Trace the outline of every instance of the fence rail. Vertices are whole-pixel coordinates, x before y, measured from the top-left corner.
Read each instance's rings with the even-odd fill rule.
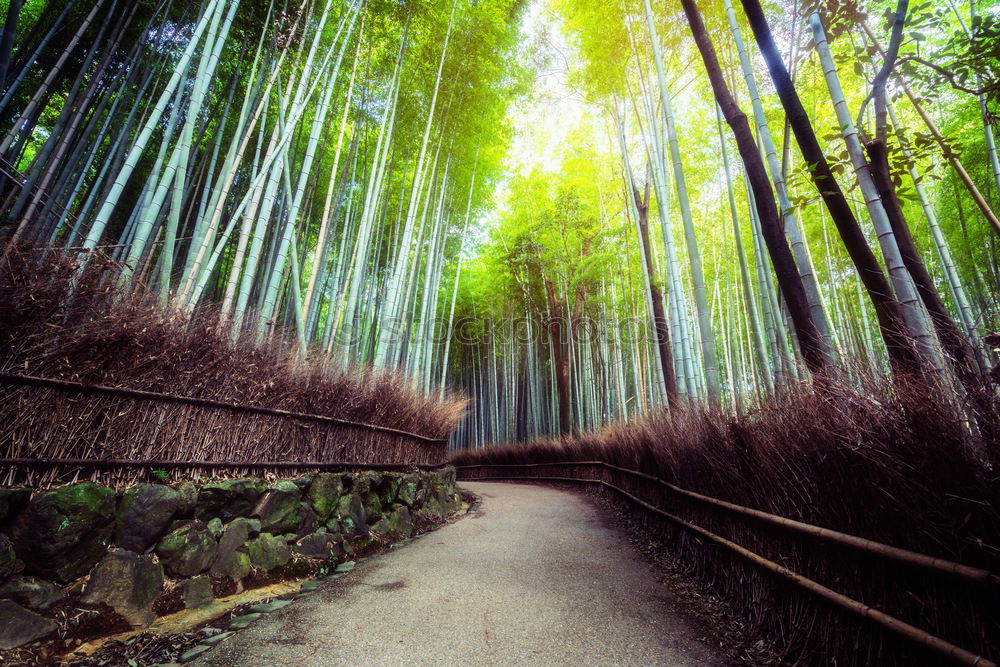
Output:
[[[821,527],[739,505],[687,490],[643,472],[617,466],[601,461],[462,466],[458,469],[509,467],[531,468],[549,466],[584,465],[599,466],[649,480],[673,492],[732,513],[750,517],[790,531],[803,534],[893,561],[979,583],[1000,584],[1000,575],[990,571],[892,546],[872,540]]]
[[[519,474],[466,475],[466,471],[479,470],[500,471],[506,469],[524,470],[541,468],[591,466],[611,470],[647,480],[673,493],[695,501],[705,507],[723,510],[731,515],[763,522],[780,530],[809,536],[894,562],[962,581],[996,588],[1000,581],[1000,575],[987,570],[930,556],[746,507],[684,489],[650,474],[600,461],[562,461],[547,463],[512,464],[483,464],[456,466],[460,478],[470,482],[482,480],[572,482],[603,487],[617,493],[631,502],[702,538],[706,539],[805,591],[859,618],[866,620],[895,635],[938,654],[958,664],[980,667],[997,667],[995,662],[958,646],[871,606],[842,594],[728,539],[658,507],[605,480],[570,476]]]

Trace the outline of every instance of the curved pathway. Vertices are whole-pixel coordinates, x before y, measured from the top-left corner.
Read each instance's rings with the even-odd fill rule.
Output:
[[[196,664],[253,667],[268,665],[725,665],[722,656],[700,640],[698,630],[675,608],[652,568],[589,500],[573,494],[539,486],[467,482],[463,485],[484,498],[480,511],[389,553],[366,560],[344,577],[325,582],[317,591],[265,617],[205,655]]]

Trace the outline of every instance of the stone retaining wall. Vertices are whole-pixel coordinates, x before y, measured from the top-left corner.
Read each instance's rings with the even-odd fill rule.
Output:
[[[88,482],[33,493],[28,488],[0,489],[0,649],[11,649],[58,634],[72,636],[75,628],[67,627],[67,607],[90,613],[93,623],[108,632],[149,625],[157,615],[208,604],[212,599],[285,578],[304,575],[369,552],[442,522],[461,507],[453,467],[410,474],[381,472],[321,473],[268,482],[257,478],[173,484],[139,484],[121,492]]]

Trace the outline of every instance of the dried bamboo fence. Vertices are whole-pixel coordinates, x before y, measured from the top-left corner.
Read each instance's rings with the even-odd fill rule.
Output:
[[[433,467],[445,461],[447,440],[389,427],[328,416],[201,398],[0,372],[0,486],[22,484],[41,486],[87,478],[118,485],[148,476],[151,470],[170,470],[182,476],[196,477],[209,470],[235,475],[326,469]]]
[[[988,656],[1000,656],[1000,575],[989,570],[918,553],[779,516],[689,491],[649,474],[599,461],[563,461],[520,464],[493,463],[457,466],[460,481],[519,480],[586,484],[610,492],[615,500],[626,502],[649,528],[661,534],[680,556],[762,626],[800,649],[799,660],[807,664],[838,662],[835,652],[853,652],[853,662],[865,664],[957,664],[984,667],[997,665]],[[815,621],[826,616],[827,627],[795,627],[794,620],[809,616]],[[822,608],[819,614],[803,614],[803,605]]]

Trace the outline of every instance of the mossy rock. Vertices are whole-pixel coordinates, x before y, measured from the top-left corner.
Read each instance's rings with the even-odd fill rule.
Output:
[[[449,517],[459,512],[462,508],[462,504],[461,495],[456,491],[454,491],[448,495],[448,499],[446,503],[446,509]]]
[[[316,515],[307,501],[302,501],[299,507],[299,514],[300,520],[295,532],[297,536],[301,537],[315,531],[319,525]]]
[[[325,523],[336,508],[344,489],[343,481],[339,474],[323,473],[315,476],[307,492],[307,496],[312,509],[315,513],[319,523]]]
[[[104,603],[110,606],[134,627],[146,627],[156,618],[152,608],[154,602],[162,591],[164,582],[162,565],[154,561],[152,556],[141,556],[132,551],[121,549],[116,549],[107,553],[91,574],[82,599],[85,603],[92,604]]]
[[[193,482],[189,481],[185,481],[178,484],[175,489],[178,493],[180,501],[176,516],[190,518],[194,516],[194,512],[198,504],[199,492],[198,486]]]
[[[417,474],[407,474],[401,479],[399,487],[397,491],[397,500],[401,503],[407,505],[410,509],[414,509],[418,508],[423,499],[423,494],[421,494],[420,476]]]
[[[352,493],[342,497],[338,505],[337,514],[340,520],[339,525],[341,532],[350,539],[363,536],[368,534],[367,519],[365,508],[360,497]]]
[[[450,490],[454,490],[457,484],[457,469],[453,466],[445,466],[439,471],[445,486]]]
[[[353,473],[345,472],[340,474],[345,493],[354,491],[355,479],[355,474]]]
[[[408,508],[404,505],[396,505],[379,521],[371,527],[371,532],[375,534],[390,540],[410,537],[413,533],[414,528],[411,516]]]
[[[190,577],[207,570],[216,557],[219,546],[205,524],[200,521],[192,521],[167,534],[155,548],[168,572],[177,577]]]
[[[12,541],[7,535],[0,534],[0,581],[12,574],[16,568],[17,558]]]
[[[424,485],[428,492],[428,495],[439,495],[445,487],[446,485],[445,477],[441,471],[436,470],[424,473],[425,477]]]
[[[206,606],[211,603],[214,598],[212,582],[210,577],[206,575],[201,575],[181,581],[182,598],[185,609],[191,609]]]
[[[51,582],[43,579],[27,576],[12,576],[0,586],[0,598],[10,599],[27,608],[37,610],[46,610],[64,597],[62,589]]]
[[[245,551],[234,551],[221,558],[217,558],[211,569],[212,576],[223,577],[228,577],[235,580],[241,579],[247,576],[250,572],[252,568],[250,557]]]
[[[354,481],[351,489],[352,493],[358,494],[363,497],[375,489],[382,483],[383,475],[375,471],[363,471],[353,475]]]
[[[260,520],[262,532],[268,532],[273,534],[297,531],[302,520],[302,515],[300,511],[301,493],[297,485],[290,481],[280,479],[275,485],[267,489],[260,497],[252,511],[252,516]]]
[[[261,480],[249,479],[238,479],[213,482],[204,485],[199,492],[197,505],[195,509],[195,516],[202,521],[207,521],[216,517],[227,523],[238,517],[246,517],[251,514],[265,487]]]
[[[20,488],[0,489],[0,527],[11,519],[26,506],[30,499],[31,495],[31,491],[27,488],[19,487]]]
[[[423,508],[441,520],[445,520],[461,509],[461,500],[453,480],[454,468],[449,467],[427,473],[425,491],[427,495]]]
[[[363,502],[367,523],[378,521],[382,516],[383,512],[383,504],[378,494],[373,491],[365,496]]]
[[[332,534],[337,534],[341,533],[342,529],[339,517],[334,513],[326,523],[325,527],[327,531]]]
[[[316,473],[306,473],[308,474],[301,475],[291,480],[299,489],[301,493],[306,493],[312,484],[316,476]]]
[[[209,531],[215,539],[221,539],[224,532],[225,527],[221,519],[216,517],[207,522],[207,527]]]
[[[382,507],[389,507],[396,503],[403,480],[402,475],[389,473],[384,475],[382,483],[378,489],[378,494]]]
[[[266,571],[270,571],[289,562],[292,557],[291,551],[284,540],[269,533],[263,533],[255,539],[245,543],[245,549],[248,554],[252,567]]]
[[[339,541],[337,535],[324,532],[317,532],[312,534],[305,536],[298,540],[293,547],[294,551],[300,555],[313,558],[329,558],[334,559],[340,554]]]
[[[449,514],[447,506],[436,495],[429,498],[420,511],[425,515],[432,517],[434,523],[445,521]]]
[[[45,491],[36,494],[10,525],[10,536],[19,559],[25,563],[27,572],[65,583],[84,575],[99,561],[106,551],[107,543],[114,529],[115,495],[114,490],[88,482]]]
[[[363,536],[352,539],[351,543],[354,551],[358,554],[367,554],[375,550],[379,547],[380,543],[377,537],[373,533],[368,533]]]
[[[249,524],[251,520],[244,518],[238,518],[226,525],[220,541],[215,559],[211,567],[210,572],[213,576],[239,579],[249,573],[250,567],[250,561],[243,548],[250,535]]]
[[[447,519],[461,508],[461,503],[460,496],[456,493],[443,490],[434,500],[440,509],[440,512],[443,519]]]
[[[54,621],[27,610],[10,600],[0,600],[0,649],[12,649],[42,638],[55,631],[58,627]]]
[[[167,486],[151,484],[139,484],[125,491],[118,503],[117,512],[117,526],[115,540],[117,546],[137,552],[142,553],[162,536],[181,504],[180,494],[175,490]]]

